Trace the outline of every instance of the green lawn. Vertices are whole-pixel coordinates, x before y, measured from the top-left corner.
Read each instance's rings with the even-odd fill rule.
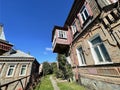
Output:
[[[54,90],[51,82],[49,78],[51,76],[49,75],[41,78],[41,84],[40,82],[38,86],[37,86],[35,90]]]
[[[78,85],[77,83],[63,82],[57,82],[57,84],[60,89],[61,90],[87,90],[82,86]],[[41,78],[41,83],[39,83],[39,85],[34,89],[37,90],[54,90],[54,89],[51,82],[49,78],[51,76],[49,75]],[[54,77],[54,79],[55,79],[55,78]]]
[[[86,90],[84,87],[79,85],[75,83],[63,82],[59,82],[57,85],[59,86],[60,90]]]

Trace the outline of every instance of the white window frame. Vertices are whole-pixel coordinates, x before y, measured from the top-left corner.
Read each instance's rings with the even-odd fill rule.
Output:
[[[58,30],[58,37],[61,38],[67,39],[67,32],[62,30]]]
[[[84,53],[82,53],[77,49],[82,48],[82,52],[83,52],[83,48],[81,46],[76,49],[78,60],[80,66],[86,66],[85,56],[82,54]],[[81,53],[82,57],[80,55]],[[82,63],[83,62],[85,63]]]
[[[92,40],[88,40],[88,42],[90,46],[91,52],[96,65],[99,64],[97,65],[102,64],[111,64],[112,62],[113,61],[108,62],[110,61],[106,61],[101,49],[100,48],[100,44],[103,44],[104,46],[103,42],[100,43],[95,46],[98,48],[98,49],[102,58],[103,62],[100,62],[98,57],[97,56],[97,55],[94,49],[96,47],[93,46],[91,41],[97,38],[98,37],[100,37],[98,34],[95,36],[94,37]],[[108,53],[107,50],[106,52]]]
[[[84,22],[87,20],[90,15],[85,5],[84,5],[81,11],[80,12],[82,18]],[[86,16],[85,11],[87,12],[88,16]],[[84,20],[83,18],[84,16]]]
[[[27,69],[27,65],[26,64],[22,64],[20,69],[19,76],[25,76],[26,74]],[[25,72],[26,73],[22,74],[21,73],[23,69],[24,68],[25,68]],[[22,66],[26,65],[25,66],[25,67]]]
[[[74,35],[77,31],[77,27],[74,21],[72,25],[73,26],[71,26],[73,34]]]
[[[16,65],[11,64],[11,65],[8,65],[8,69],[6,75],[6,77],[13,77],[15,71]],[[8,75],[10,69],[12,68],[10,66],[15,66],[13,67],[12,67],[13,70],[11,75]]]

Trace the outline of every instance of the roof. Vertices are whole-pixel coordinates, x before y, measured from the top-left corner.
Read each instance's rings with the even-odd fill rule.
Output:
[[[34,58],[34,57],[26,53],[19,50],[13,50],[12,48],[12,50],[8,52],[1,56],[0,57],[21,57],[30,58]]]
[[[76,16],[77,18],[77,15],[83,5],[85,1],[86,0],[74,0],[74,2],[69,13],[67,18],[64,24],[64,27],[69,26],[71,25],[75,18]]]

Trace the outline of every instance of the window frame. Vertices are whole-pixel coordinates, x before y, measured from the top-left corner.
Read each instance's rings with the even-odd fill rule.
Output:
[[[76,19],[72,24],[71,27],[73,35],[78,31],[77,28],[75,21],[76,23]]]
[[[59,30],[58,31],[58,37],[63,39],[67,39],[67,31]]]
[[[97,34],[94,36],[89,40],[88,39],[88,43],[89,43],[92,55],[95,62],[95,64],[111,64],[112,62],[109,54],[103,42],[102,41],[102,40],[99,34]],[[110,61],[106,60],[103,52],[100,45],[103,45],[105,49],[105,52],[109,55],[106,57],[109,57]],[[92,42],[94,40],[99,37],[101,40],[101,42],[96,44],[97,45],[93,45]],[[96,51],[95,50],[96,46],[99,51],[99,53],[102,59],[102,61],[100,61],[100,59],[97,55]]]
[[[80,66],[86,66],[86,64],[85,55],[84,55],[82,46],[81,45],[76,49],[78,60]],[[80,47],[82,51],[79,51]],[[81,58],[81,56],[82,56],[82,57]],[[82,64],[82,62],[83,62],[83,63]]]
[[[84,22],[88,19],[90,15],[88,11],[86,6],[84,5],[80,11],[80,14],[82,18],[83,22]],[[87,16],[85,13],[86,10]]]
[[[27,64],[26,64],[22,64],[20,68],[19,76],[25,76],[27,71],[27,66]],[[21,73],[23,69],[23,67],[25,65],[26,67],[24,67],[25,68],[25,72],[26,73],[22,74]]]
[[[14,75],[15,70],[16,66],[17,65],[11,64],[9,66],[8,64],[7,74],[6,72],[6,77],[13,77]],[[10,70],[10,66],[15,66],[12,68],[13,70],[11,75],[8,75]]]

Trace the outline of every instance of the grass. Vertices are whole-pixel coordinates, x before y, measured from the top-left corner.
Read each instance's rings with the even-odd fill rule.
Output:
[[[39,84],[36,88],[35,90],[54,90],[51,82],[49,78],[51,76],[49,75],[47,76],[46,76],[41,79],[41,83],[39,83]]]
[[[86,90],[84,87],[77,84],[73,82],[74,83],[64,82],[58,82],[57,85],[59,86],[60,90]]]
[[[59,82],[58,80],[57,84],[60,89],[61,90],[86,90],[85,87],[79,85],[74,82],[71,83],[66,81],[64,82]],[[54,89],[51,82],[49,78],[51,76],[49,75],[41,78],[41,83],[39,83],[37,87],[36,86],[35,90],[54,90]],[[54,79],[56,79],[55,77]]]

